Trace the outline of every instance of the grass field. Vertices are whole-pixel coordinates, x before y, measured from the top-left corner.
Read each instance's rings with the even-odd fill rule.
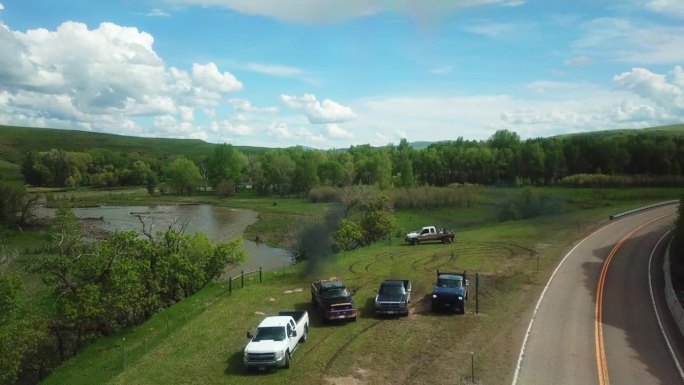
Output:
[[[443,210],[396,213],[400,225],[431,224],[451,218],[458,230],[456,243],[408,246],[395,239],[357,250],[321,259],[315,276],[303,276],[304,264],[265,274],[261,285],[252,277],[247,279],[246,287],[228,294],[226,283],[218,282],[190,298],[157,314],[148,322],[134,329],[101,339],[64,364],[45,380],[45,384],[278,384],[287,383],[310,384],[457,384],[470,382],[472,352],[476,382],[482,384],[501,384],[509,381],[530,310],[552,268],[571,245],[606,221],[610,214],[658,200],[678,198],[682,189],[571,190],[549,189],[548,193],[559,199],[565,207],[562,213],[526,220],[496,223],[496,206],[506,201],[506,190],[489,191],[475,207],[443,214]],[[264,315],[287,309],[310,310],[309,284],[314,278],[338,276],[357,291],[354,298],[361,312],[357,323],[322,326],[316,314],[311,314],[312,325],[309,340],[292,356],[292,369],[263,374],[247,374],[242,367],[242,350],[246,343],[245,333],[255,327]],[[474,296],[468,302],[465,316],[431,314],[425,297],[430,291],[437,268],[463,270],[480,275],[479,314],[475,314]],[[389,277],[405,277],[414,280],[414,294],[410,317],[379,319],[372,315],[372,303],[379,281]],[[298,200],[288,203],[265,201],[244,203],[258,210],[270,208],[275,219],[279,210],[294,212],[312,207]]]

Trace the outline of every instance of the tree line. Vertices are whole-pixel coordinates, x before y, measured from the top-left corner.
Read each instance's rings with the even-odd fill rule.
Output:
[[[452,184],[521,185],[554,185],[569,176],[581,174],[668,176],[681,175],[684,162],[684,137],[644,133],[616,135],[580,135],[522,140],[516,133],[501,129],[485,141],[458,140],[433,143],[422,149],[415,149],[403,138],[398,145],[375,147],[368,145],[351,146],[348,150],[316,150],[297,147],[270,150],[246,155],[229,144],[216,145],[213,154],[196,159],[189,159],[181,155],[167,158],[157,158],[140,153],[123,153],[100,149],[83,152],[69,152],[56,149],[44,152],[29,152],[20,167],[26,183],[35,186],[66,187],[86,186],[99,187],[130,186],[147,186],[150,192],[191,193],[198,190],[212,188],[216,193],[228,195],[245,186],[264,194],[306,194],[312,188],[322,186],[342,187],[356,185],[372,185],[381,188],[423,186],[447,186]]]

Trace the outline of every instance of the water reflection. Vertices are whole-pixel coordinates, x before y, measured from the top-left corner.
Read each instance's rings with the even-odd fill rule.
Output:
[[[142,230],[144,221],[146,229],[154,233],[166,231],[171,226],[184,226],[186,233],[203,232],[210,238],[217,241],[227,241],[240,237],[247,226],[256,222],[258,214],[251,210],[235,209],[205,205],[182,205],[180,206],[108,206],[81,208],[72,208],[74,214],[79,218],[92,220],[90,223],[107,231],[124,230],[131,230],[138,231]],[[287,250],[271,247],[263,243],[258,243],[244,239],[243,248],[248,256],[247,261],[227,272],[228,275],[236,275],[236,271],[242,270],[246,271],[255,270],[261,267],[265,270],[273,270],[287,266],[292,263],[292,254]],[[53,216],[56,210],[41,207],[36,210],[36,216]]]

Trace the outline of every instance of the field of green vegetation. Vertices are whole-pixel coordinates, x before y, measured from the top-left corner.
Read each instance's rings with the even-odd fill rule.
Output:
[[[253,276],[246,279],[246,286],[229,294],[226,282],[216,282],[193,296],[160,312],[138,327],[100,339],[58,368],[44,383],[49,384],[176,384],[277,384],[288,383],[311,384],[441,384],[470,383],[473,353],[475,381],[482,384],[500,384],[509,381],[530,311],[550,272],[567,249],[581,238],[607,221],[610,214],[658,201],[680,198],[683,189],[534,189],[535,202],[544,202],[533,219],[505,220],[506,208],[525,201],[525,190],[486,188],[472,204],[458,208],[397,210],[394,215],[401,229],[409,229],[431,224],[457,229],[457,241],[452,244],[405,245],[399,237],[358,249],[309,261],[278,271],[266,273],[262,284]],[[245,333],[253,329],[264,316],[288,309],[310,310],[312,325],[308,341],[294,353],[291,369],[262,374],[246,373],[242,367],[242,350],[246,343]],[[475,272],[480,276],[479,314],[475,314],[475,296],[469,300],[465,316],[432,314],[427,299],[437,268],[444,270],[468,270],[473,284]],[[361,312],[357,323],[323,325],[310,306],[309,284],[316,278],[338,277],[357,290],[354,299]],[[272,237],[299,216],[321,215],[329,205],[308,203],[300,199],[255,199],[238,197],[213,202],[224,205],[254,208],[261,213],[261,220],[255,226],[260,234]],[[373,316],[373,300],[379,281],[391,277],[407,277],[415,284],[410,317],[379,319]],[[302,271],[315,271],[308,276]]]

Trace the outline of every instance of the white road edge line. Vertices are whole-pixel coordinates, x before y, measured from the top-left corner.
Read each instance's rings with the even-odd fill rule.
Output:
[[[619,222],[611,222],[600,228],[587,236],[578,243],[565,255],[551,275],[539,298],[532,315],[522,344],[513,378],[512,385],[517,385],[519,375],[525,350],[531,331],[533,324],[542,301],[549,286],[560,268],[571,254],[585,241],[590,237],[611,225]]]
[[[658,311],[655,301],[653,291],[651,272],[652,260],[656,250],[662,241],[672,230],[668,230],[658,241],[654,247],[649,257],[648,272],[648,280],[650,295],[654,311],[659,327],[667,346],[671,356],[676,366],[682,380],[684,380],[684,371],[681,366],[677,359],[674,351],[669,340],[665,331],[660,317]]]

